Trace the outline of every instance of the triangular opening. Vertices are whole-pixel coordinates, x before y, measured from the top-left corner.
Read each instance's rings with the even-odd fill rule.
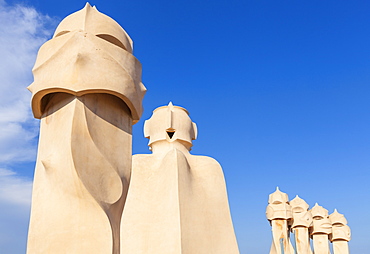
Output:
[[[172,138],[175,133],[175,131],[167,131],[167,135],[168,135],[171,140]]]

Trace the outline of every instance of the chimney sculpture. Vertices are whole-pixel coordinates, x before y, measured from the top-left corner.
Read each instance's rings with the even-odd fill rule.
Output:
[[[66,17],[59,25],[53,37],[40,48],[33,71],[35,81],[28,87],[32,94],[32,108],[35,118],[41,119],[38,153],[34,179],[31,215],[28,240],[27,253],[110,253],[117,254],[120,250],[120,227],[121,215],[125,204],[131,172],[132,142],[131,130],[132,124],[138,121],[142,112],[142,99],[146,90],[141,81],[141,64],[132,54],[132,41],[125,31],[111,18],[99,12],[96,8],[86,4],[85,8]]]
[[[266,214],[271,224],[273,233],[273,243],[271,249],[270,254],[282,253],[313,254],[330,254],[329,240],[333,243],[332,248],[334,254],[349,254],[348,242],[351,236],[350,229],[347,225],[347,221],[343,215],[338,213],[336,209],[329,217],[327,210],[317,204],[310,210],[308,204],[302,199],[297,196],[287,204],[287,194],[280,192],[277,188],[277,191],[269,196],[269,204],[267,208]],[[289,237],[290,232],[285,229],[290,227],[295,236],[295,250],[290,246]],[[310,235],[312,239],[313,253],[311,249]],[[292,214],[292,220],[289,213],[290,209]]]
[[[170,105],[157,108],[150,119],[145,122],[144,129],[144,134],[149,140],[149,144],[152,154],[138,154],[133,156],[132,176],[125,209],[122,217],[121,236],[121,247],[122,253],[126,253],[197,254],[230,254],[239,253],[230,214],[224,178],[221,166],[213,158],[193,155],[189,152],[192,146],[192,142],[197,136],[197,128],[188,115],[187,111],[181,107]]]
[[[317,254],[330,254],[329,243],[329,241],[328,236],[331,234],[332,226],[328,216],[328,210],[327,210],[321,206],[319,206],[317,202],[314,207],[311,209],[311,213],[313,218],[313,224],[311,230],[311,236],[313,240],[313,245],[314,253]]]
[[[297,195],[294,199],[290,201],[290,206],[291,204],[292,210],[293,222],[291,227],[294,234],[295,235],[296,251],[297,254],[313,254],[310,247],[309,230],[312,224],[312,216],[310,211],[308,211],[309,205],[302,199]]]
[[[333,244],[333,248],[334,254],[349,254],[349,251],[348,242],[351,238],[351,234],[349,226],[347,226],[347,221],[343,214],[338,213],[336,209],[335,210],[330,216],[329,214],[329,218],[332,224],[332,233],[329,238],[330,238],[330,240]]]
[[[288,195],[280,191],[278,187],[277,187],[275,192],[269,195],[269,204],[266,209],[266,216],[270,223],[272,227],[272,232],[273,238],[272,245],[270,250],[270,254],[294,254],[294,250],[289,238],[290,225],[292,217],[292,212],[291,207],[288,201]]]

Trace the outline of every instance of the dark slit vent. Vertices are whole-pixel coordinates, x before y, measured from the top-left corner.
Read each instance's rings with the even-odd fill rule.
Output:
[[[96,36],[113,44],[125,50],[127,50],[121,41],[120,41],[116,38],[110,35],[106,34],[100,34],[96,35]]]
[[[69,31],[63,31],[59,32],[56,36],[55,34],[55,38],[67,33],[71,32]]]
[[[167,131],[167,133],[170,139],[172,139],[173,135],[174,135],[175,131]]]

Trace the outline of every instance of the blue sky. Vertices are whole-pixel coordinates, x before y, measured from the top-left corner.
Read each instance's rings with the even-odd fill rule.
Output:
[[[145,111],[140,122],[134,126],[133,153],[148,153],[147,140],[142,136],[143,121],[150,117],[152,110],[169,102],[185,107],[198,127],[199,134],[191,153],[215,157],[223,166],[234,225],[241,253],[263,254],[268,252],[271,239],[270,227],[264,215],[268,196],[278,186],[292,198],[297,194],[312,206],[317,202],[332,212],[336,208],[347,217],[353,236],[350,245],[351,253],[366,253],[370,249],[369,234],[370,222],[367,218],[370,210],[370,99],[370,1],[280,1],[264,0],[175,1],[100,1],[89,2],[122,25],[134,41],[134,54],[143,65],[143,81],[148,90],[143,102]],[[38,137],[38,120],[33,120],[29,105],[30,93],[25,89],[32,81],[31,69],[39,46],[48,39],[60,20],[69,14],[84,7],[85,1],[74,0],[58,1],[0,1],[0,77],[2,81],[0,87],[0,249],[8,253],[24,253],[27,233],[31,189]]]

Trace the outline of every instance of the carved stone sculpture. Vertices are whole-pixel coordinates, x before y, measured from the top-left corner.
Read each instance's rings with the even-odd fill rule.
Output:
[[[319,206],[317,202],[314,207],[311,209],[311,213],[313,218],[313,222],[311,230],[311,234],[313,241],[314,254],[330,254],[329,244],[329,240],[328,237],[331,233],[332,228],[331,223],[328,216],[328,210],[327,210],[321,206]]]
[[[348,242],[351,236],[350,229],[347,225],[347,221],[343,215],[338,213],[336,209],[329,217],[327,210],[316,203],[314,207],[310,210],[308,204],[302,199],[297,196],[289,202],[287,202],[288,198],[287,194],[280,192],[278,188],[275,193],[270,194],[269,199],[269,204],[266,211],[266,215],[271,224],[273,233],[273,241],[270,253],[274,253],[321,254],[330,254],[329,239],[332,243],[332,249],[335,254],[349,254]],[[289,239],[289,227],[295,238],[295,250],[291,247]],[[312,239],[312,244],[310,241],[310,235]],[[312,245],[314,250],[310,250]]]
[[[281,192],[278,187],[275,192],[269,195],[269,204],[266,209],[266,216],[270,223],[272,227],[272,232],[273,238],[272,245],[270,250],[270,254],[294,254],[294,250],[292,245],[290,241],[289,233],[292,216],[292,212],[291,207],[288,200],[288,194]]]
[[[290,201],[291,209],[292,207],[293,222],[291,227],[292,231],[295,235],[296,251],[297,254],[313,254],[310,247],[309,234],[309,229],[312,224],[312,216],[310,211],[308,211],[309,205],[302,199],[297,196],[294,199]]]
[[[33,71],[34,81],[29,88],[32,93],[32,109],[35,117],[41,120],[38,154],[35,172],[27,253],[120,253],[120,222],[127,195],[131,169],[131,132],[132,124],[139,120],[142,110],[141,102],[146,89],[141,82],[141,64],[132,54],[132,41],[125,31],[112,19],[87,4],[85,8],[65,18],[59,25],[53,37],[40,48]]]
[[[335,210],[330,216],[329,214],[329,218],[332,224],[332,233],[329,238],[330,238],[330,240],[333,244],[333,248],[334,254],[349,254],[348,242],[351,238],[351,234],[350,229],[347,225],[347,221],[343,214],[338,213],[336,209]]]
[[[131,182],[126,204],[122,219],[121,233],[121,252],[129,254],[133,253],[190,254],[226,254],[239,253],[230,214],[225,183],[222,170],[218,162],[212,158],[203,156],[196,156],[189,153],[193,141],[197,135],[197,127],[190,119],[186,110],[171,103],[167,106],[157,108],[150,119],[145,122],[144,133],[149,140],[149,144],[152,154],[138,154],[133,156],[133,162]]]

